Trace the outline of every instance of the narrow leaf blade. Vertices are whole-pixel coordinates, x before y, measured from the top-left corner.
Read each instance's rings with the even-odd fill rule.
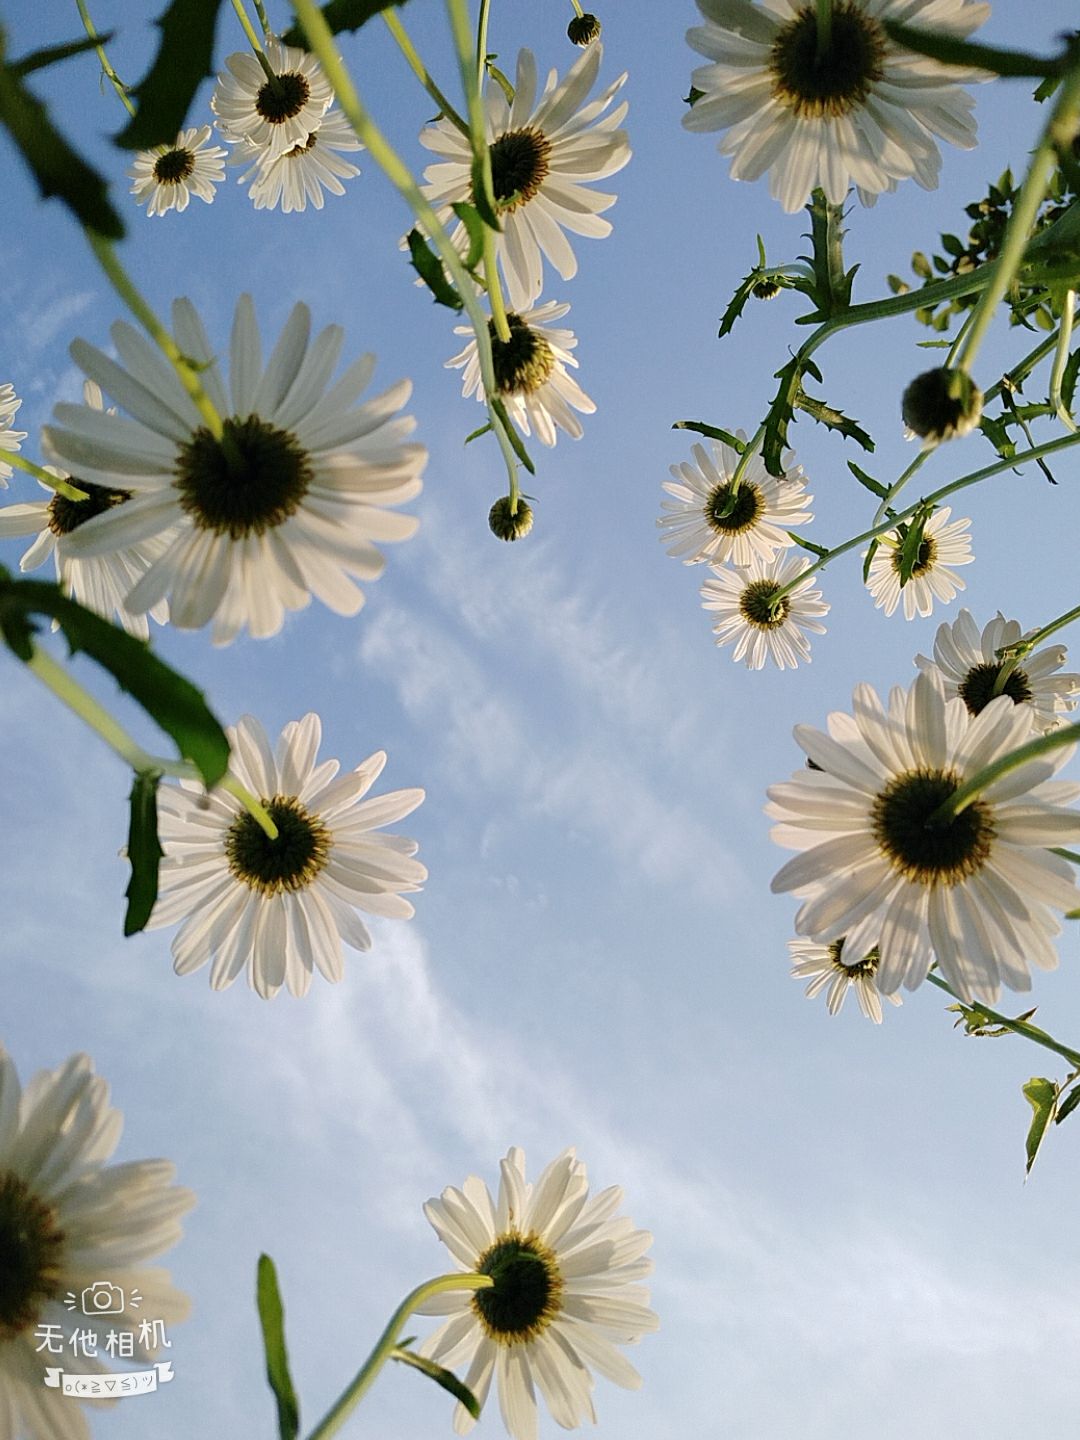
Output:
[[[481,1408],[472,1391],[467,1387],[450,1371],[432,1361],[398,1345],[390,1353],[392,1359],[416,1369],[430,1378],[451,1394],[465,1407],[474,1420],[480,1420]]]
[[[267,1378],[276,1400],[278,1413],[279,1440],[295,1440],[300,1428],[299,1404],[295,1391],[289,1367],[284,1328],[284,1313],[274,1262],[266,1253],[260,1255],[257,1268],[257,1304],[265,1353]]]
[[[441,260],[431,249],[418,229],[414,228],[408,233],[407,240],[411,257],[411,264],[432,294],[436,302],[456,311],[463,309],[463,302],[454,287],[448,280]]]
[[[130,817],[127,852],[132,873],[125,894],[128,902],[123,929],[125,937],[138,933],[145,927],[157,898],[158,890],[159,864],[163,854],[159,840],[157,820],[157,789],[160,777],[157,772],[136,774],[130,797]]]

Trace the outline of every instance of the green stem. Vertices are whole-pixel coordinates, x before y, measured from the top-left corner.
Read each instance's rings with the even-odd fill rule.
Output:
[[[127,89],[114,70],[99,39],[99,35],[90,16],[84,0],[75,0],[78,10],[89,38],[95,41],[95,48],[104,74],[111,84],[130,115],[135,116],[135,107],[127,93]]]
[[[397,13],[392,7],[380,12],[383,20],[410,67],[424,88],[439,107],[442,114],[467,138],[470,134],[468,125],[434,81],[414,46]]]
[[[452,1290],[478,1290],[494,1284],[492,1276],[467,1273],[457,1273],[438,1277],[414,1289],[398,1306],[370,1355],[354,1379],[309,1436],[307,1440],[325,1440],[337,1433],[350,1413],[370,1387],[393,1350],[408,1317],[429,1297]]]
[[[252,816],[271,840],[277,839],[279,834],[278,828],[269,813],[259,800],[245,788],[232,773],[228,772],[220,783],[221,787],[238,799]]]
[[[1070,289],[1066,292],[1050,381],[1049,399],[1060,421],[1070,430],[1076,430],[1076,425],[1062,398],[1062,384],[1064,373],[1069,357],[1071,344],[1076,296],[1075,290]]]
[[[57,476],[17,452],[2,450],[3,461],[32,475],[45,485],[69,499],[79,501],[88,499],[88,493],[68,481]]]
[[[278,78],[270,63],[257,32],[252,24],[241,0],[232,0],[233,8],[241,25],[258,62],[264,71],[273,90],[277,91],[280,87]]]
[[[831,44],[832,22],[832,13],[831,0],[816,0],[817,28],[817,43],[816,56],[819,66],[827,55]]]
[[[1051,852],[1075,864],[1080,864],[1080,853],[1075,852],[1065,848],[1057,847],[1050,847]]]
[[[1080,1053],[1058,1042],[1041,1029],[1025,1021],[1008,1017],[977,1001],[974,1007],[994,1023],[1057,1054],[1065,1059],[1075,1068],[1080,1068]],[[929,981],[965,1006],[970,1008],[943,978],[932,972],[926,976]]]
[[[478,85],[482,85],[484,77],[487,53],[490,0],[480,0],[477,28],[476,51],[476,68]],[[575,0],[572,0],[579,16],[582,12]]]
[[[266,39],[275,39],[274,32],[270,24],[266,10],[262,0],[253,0],[254,6]]]
[[[890,488],[887,493],[882,499],[874,515],[873,524],[877,525],[885,518],[886,512],[891,506],[894,499],[913,476],[925,462],[933,452],[930,448],[920,449],[918,453]]]
[[[43,650],[35,645],[28,667],[68,709],[98,734],[113,751],[137,772],[160,769],[157,760],[147,752],[123,729],[109,712],[62,666]]]
[[[932,827],[943,825],[958,814],[976,799],[979,794],[1000,778],[1044,754],[1067,745],[1075,744],[1080,738],[1080,722],[1075,722],[1037,737],[984,767],[956,790],[927,820],[927,826]]]
[[[730,488],[727,504],[732,510],[745,471],[764,436],[767,422],[763,422],[740,454],[730,481]]]
[[[180,350],[173,338],[135,287],[117,258],[112,242],[88,230],[85,235],[95,255],[115,289],[160,348],[176,372],[183,386],[202,416],[215,439],[221,440],[224,432],[223,421],[202,386],[196,370]]]
[[[1025,637],[1022,642],[1018,642],[1015,648],[1019,659],[1027,655],[1049,636],[1080,617],[1080,606],[1077,606]],[[1015,647],[1007,647],[1011,650]]]

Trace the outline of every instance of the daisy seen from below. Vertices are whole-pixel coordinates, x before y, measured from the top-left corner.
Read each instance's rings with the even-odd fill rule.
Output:
[[[67,537],[87,520],[130,499],[130,491],[109,490],[74,477],[53,467],[45,467],[59,478],[68,479],[85,491],[87,498],[77,502],[39,482],[51,498],[0,507],[0,538],[36,536],[20,560],[20,571],[32,571],[53,555],[57,580],[66,594],[109,620],[115,615],[127,631],[145,640],[150,632],[145,615],[133,615],[126,609],[123,599],[169,543],[168,535],[154,537],[145,542],[92,558],[79,558],[68,554]],[[99,411],[103,408],[100,388],[88,380],[83,384],[85,404]],[[168,604],[163,600],[149,612],[160,625],[168,621]]]
[[[188,1317],[189,1301],[171,1285],[168,1271],[143,1263],[181,1239],[180,1217],[195,1203],[192,1191],[174,1184],[174,1166],[161,1159],[109,1164],[122,1130],[122,1114],[110,1105],[108,1087],[86,1055],[76,1055],[55,1070],[41,1070],[22,1088],[13,1062],[0,1045],[0,1328],[0,1434],[7,1440],[90,1440],[84,1413],[72,1397],[45,1385],[46,1366],[61,1366],[69,1336],[89,1323],[76,1308],[84,1291],[104,1282],[110,1286],[109,1328],[132,1332],[134,1357],[145,1362],[152,1354],[139,1333],[144,1317],[160,1321],[166,1329]],[[111,1375],[103,1341],[100,1354],[79,1355],[76,1370],[94,1375]]]
[[[597,79],[603,48],[595,43],[578,59],[560,83],[553,69],[538,100],[536,59],[526,48],[519,52],[513,103],[508,102],[499,85],[490,80],[485,100],[495,206],[503,227],[495,242],[512,309],[521,311],[536,303],[542,289],[544,256],[566,281],[575,276],[578,264],[566,233],[598,238],[608,235],[613,227],[602,215],[617,199],[587,187],[623,169],[631,154],[625,130],[618,129],[628,110],[625,102],[605,114],[627,77],[625,73],[591,102],[586,100]],[[444,222],[450,218],[452,202],[472,202],[472,153],[469,140],[445,118],[422,131],[419,141],[441,159],[424,171],[424,194]],[[458,222],[451,239],[460,249],[468,248],[465,227]]]
[[[559,428],[576,440],[584,431],[576,413],[592,414],[596,407],[565,368],[579,366],[572,353],[578,342],[573,332],[550,324],[568,314],[569,304],[551,301],[519,314],[512,311],[507,314],[511,338],[504,342],[498,338],[493,321],[489,322],[496,386],[510,416],[528,436],[532,432],[543,445],[554,446]],[[446,368],[463,369],[463,396],[475,395],[481,403],[485,402],[476,338],[470,326],[455,327],[455,334],[472,336],[463,350],[446,362]]]
[[[250,165],[238,183],[252,182],[248,192],[256,210],[281,208],[284,213],[303,212],[309,203],[320,211],[324,204],[323,190],[339,196],[346,192],[342,181],[359,176],[359,168],[335,152],[359,150],[363,148],[342,112],[331,108],[305,141],[268,162],[259,148],[246,140],[236,148],[229,163]]]
[[[168,596],[172,624],[196,630],[212,620],[214,644],[229,644],[245,626],[256,639],[278,633],[286,611],[305,607],[313,594],[337,614],[354,615],[365,600],[354,579],[374,580],[385,564],[374,542],[405,540],[416,531],[417,519],[386,510],[419,494],[426,450],[407,440],[415,425],[411,417],[396,414],[412,392],[408,380],[357,406],[373,374],[374,356],[364,355],[327,389],[344,340],[342,328],[330,325],[311,341],[309,310],[296,304],[265,367],[251,298],[239,298],[232,330],[229,392],[197,312],[187,299],[174,302],[174,334],[182,352],[203,364],[199,379],[224,423],[224,437],[216,440],[170,366],[137,330],[120,321],[111,330],[121,364],[80,339],[70,347],[77,364],[128,412],[128,417],[101,414],[89,407],[60,404],[45,434],[53,452],[78,475],[110,490],[129,491],[131,499],[86,522],[68,537],[69,554],[99,556],[170,532],[170,542],[123,601],[132,614],[145,613]]]
[[[966,150],[977,143],[972,98],[959,85],[987,78],[981,72],[951,67],[903,48],[890,39],[882,22],[892,19],[962,39],[970,35],[990,14],[990,5],[973,0],[831,0],[831,38],[825,56],[818,58],[818,5],[811,0],[697,0],[705,23],[686,32],[688,44],[710,62],[693,71],[692,87],[701,94],[682,118],[689,131],[726,131],[718,148],[732,157],[731,177],[752,181],[769,171],[771,195],[790,213],[804,207],[813,189],[820,186],[831,204],[841,205],[852,183],[865,205],[909,177],[925,189],[936,188],[941,161],[938,138]]]
[[[831,608],[814,585],[813,576],[797,580],[811,563],[803,554],[781,554],[767,562],[756,552],[744,568],[711,565],[712,576],[701,587],[702,607],[715,613],[713,629],[718,647],[734,644],[733,659],[745,661],[748,669],[760,670],[770,660],[782,670],[811,662],[808,634],[825,634],[825,626],[819,621]]]
[[[876,946],[860,958],[845,959],[845,940],[841,938],[826,945],[803,939],[793,939],[787,942],[792,962],[791,978],[808,979],[805,995],[812,999],[825,990],[827,1007],[830,1015],[839,1014],[849,991],[854,990],[861,1013],[875,1024],[882,1024],[883,1015],[880,995],[873,981],[881,960]],[[900,996],[893,994],[886,997],[894,1006],[902,1004]]]
[[[1080,674],[1060,672],[1068,653],[1065,645],[1052,645],[1022,657],[1002,682],[1000,678],[1007,662],[999,652],[1022,641],[1020,622],[1005,619],[1000,612],[980,632],[971,612],[961,609],[955,622],[941,624],[935,636],[932,659],[919,654],[914,662],[923,671],[938,670],[943,678],[946,697],[960,696],[971,714],[976,715],[998,694],[1008,695],[1016,704],[1030,707],[1036,729],[1043,733],[1058,727],[1065,713],[1075,710],[1080,689]]]
[[[162,790],[159,796],[160,836],[165,855],[161,865],[161,890],[148,929],[184,922],[172,943],[175,973],[187,975],[211,962],[210,985],[225,990],[245,970],[251,987],[264,999],[272,999],[284,984],[295,997],[306,995],[316,970],[334,984],[343,978],[342,942],[361,952],[371,948],[372,938],[356,910],[380,917],[407,919],[415,912],[403,893],[418,891],[427,874],[412,839],[376,832],[410,814],[425,798],[421,789],[400,790],[364,798],[387,762],[382,750],[341,776],[337,760],[316,761],[322,726],[316,713],[285,725],[274,751],[260,722],[248,715],[227,732],[232,750],[230,773],[261,803],[279,830],[273,841],[233,793],[215,792],[207,796],[195,781]]]
[[[617,1214],[623,1194],[616,1186],[590,1198],[585,1166],[569,1148],[548,1165],[534,1184],[526,1183],[524,1152],[513,1146],[502,1161],[497,1200],[479,1177],[470,1176],[460,1190],[450,1187],[423,1207],[427,1217],[461,1270],[495,1276],[494,1286],[469,1293],[449,1291],[422,1304],[418,1313],[446,1315],[448,1321],[424,1342],[421,1353],[447,1368],[469,1365],[463,1381],[483,1406],[494,1377],[503,1421],[513,1440],[536,1440],[538,1431],[537,1388],[557,1424],[569,1430],[596,1418],[592,1400],[593,1370],[625,1388],[639,1388],[642,1379],[616,1347],[632,1343],[659,1326],[641,1282],[653,1268],[645,1254],[653,1237]],[[475,1423],[460,1403],[454,1411],[454,1432],[466,1435]]]
[[[806,494],[806,480],[801,466],[792,464],[793,452],[787,451],[783,477],[770,476],[757,448],[744,465],[733,496],[733,482],[741,455],[725,442],[711,441],[708,448],[698,442],[692,446],[693,461],[670,467],[672,481],[663,482],[663,490],[673,498],[662,502],[663,515],[656,521],[669,554],[689,565],[705,561],[746,566],[754,555],[770,562],[779,550],[794,545],[789,529],[813,520],[807,507],[814,497]],[[745,434],[738,431],[738,439],[745,441]]]
[[[226,58],[226,70],[220,73],[210,102],[220,134],[233,145],[246,142],[262,153],[268,163],[297,146],[305,144],[311,132],[316,130],[334,98],[332,88],[315,56],[304,50],[287,46],[274,38],[264,41],[264,52],[276,78],[271,82],[253,52],[239,51]]]
[[[771,884],[774,892],[792,891],[804,901],[795,919],[798,933],[824,945],[843,937],[850,954],[865,955],[876,945],[881,959],[875,982],[883,995],[918,987],[934,960],[961,1000],[996,1000],[1002,983],[1017,992],[1030,989],[1029,962],[1048,970],[1058,965],[1052,938],[1061,928],[1051,909],[1068,911],[1080,905],[1080,893],[1070,865],[1048,849],[1080,838],[1080,813],[1066,806],[1080,795],[1080,785],[1051,779],[1076,749],[1066,746],[1001,775],[955,816],[930,824],[931,819],[967,780],[1032,738],[1032,711],[1001,695],[972,717],[959,697],[946,701],[940,674],[921,673],[908,690],[893,688],[887,710],[868,684],[855,688],[853,714],[830,714],[827,735],[808,726],[795,727],[795,739],[815,766],[770,789],[767,813],[778,822],[771,833],[777,844],[802,852],[782,867]]]
[[[172,209],[183,212],[187,207],[192,194],[209,203],[213,201],[216,186],[224,180],[226,148],[208,145],[212,133],[211,126],[182,130],[172,146],[163,145],[137,154],[127,175],[132,179],[131,193],[140,205],[147,205],[148,216],[164,214]]]
[[[21,442],[27,438],[27,432],[16,431],[12,425],[15,416],[22,404],[22,400],[16,396],[13,385],[9,383],[5,383],[0,386],[0,451],[18,452],[21,448]],[[8,488],[8,481],[13,473],[11,465],[0,460],[0,488]]]
[[[894,530],[877,537],[877,547],[870,564],[866,585],[875,602],[875,608],[883,609],[886,616],[892,616],[902,599],[904,619],[911,621],[917,614],[925,618],[931,614],[935,600],[948,604],[966,586],[952,568],[972,563],[970,519],[965,518],[949,523],[951,510],[948,506],[934,511],[926,523],[912,575],[904,585],[901,581],[903,535]]]

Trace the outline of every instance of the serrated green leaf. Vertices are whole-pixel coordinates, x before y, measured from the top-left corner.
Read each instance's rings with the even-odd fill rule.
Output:
[[[157,790],[160,777],[159,771],[136,774],[130,796],[130,814],[127,855],[131,868],[131,876],[125,894],[128,903],[124,921],[123,933],[126,937],[141,931],[148,921],[158,894],[159,863],[163,855],[159,840],[157,820]]]
[[[1059,1098],[1059,1102],[1056,1109],[1055,1118],[1055,1123],[1059,1124],[1080,1105],[1080,1084],[1074,1083],[1070,1089],[1066,1092],[1063,1099]]]
[[[1026,1157],[1025,1173],[1029,1174],[1036,1159],[1050,1123],[1054,1117],[1059,1090],[1056,1083],[1044,1077],[1032,1077],[1021,1089],[1032,1108],[1033,1114],[1025,1143]]]
[[[794,415],[794,401],[801,387],[802,364],[796,355],[774,375],[781,382],[778,390],[772,401],[766,419],[762,454],[768,473],[777,477],[783,475],[782,453],[788,444],[788,427]]]
[[[463,301],[456,290],[447,278],[441,259],[432,251],[419,229],[413,228],[406,236],[411,258],[410,262],[432,294],[436,302],[456,311],[463,309]]]
[[[402,1344],[395,1347],[390,1353],[390,1358],[416,1369],[433,1380],[463,1405],[475,1421],[480,1418],[481,1408],[472,1391],[466,1386],[450,1371],[430,1360],[413,1352]]]
[[[113,38],[112,31],[92,37],[86,37],[70,42],[45,47],[34,52],[11,64],[10,68],[13,74],[22,77],[105,44]]]
[[[673,423],[671,428],[689,430],[723,442],[730,445],[740,456],[745,450],[749,442],[722,428],[709,425],[704,422],[682,420]]]
[[[1080,369],[1080,348],[1076,348],[1070,355],[1063,372],[1061,386],[1061,398],[1067,410],[1072,411]]]
[[[161,33],[158,49],[149,71],[131,92],[137,103],[136,113],[115,139],[118,146],[130,150],[147,149],[160,144],[172,144],[183,126],[196,91],[203,79],[215,74],[212,62],[217,15],[222,0],[173,0],[168,9],[154,22]]]
[[[888,487],[877,481],[854,462],[850,460],[846,462],[849,469],[859,482],[882,500],[888,496]]]
[[[751,295],[753,287],[759,276],[759,271],[755,267],[739,284],[721,319],[717,338],[721,339],[731,331],[736,321],[742,314]]]
[[[485,230],[485,226],[477,209],[466,202],[452,202],[452,209],[464,225],[469,239],[469,247],[463,262],[467,270],[473,270],[479,262],[483,254]]]
[[[278,1414],[279,1440],[295,1440],[300,1428],[299,1405],[290,1373],[284,1328],[284,1313],[274,1262],[266,1253],[260,1255],[257,1267],[257,1286],[256,1297],[265,1354],[267,1378],[276,1400]]]
[[[918,562],[924,537],[925,526],[932,511],[922,508],[911,519],[906,526],[900,528],[903,532],[898,561],[898,574],[901,588],[910,581]]]
[[[383,10],[403,6],[408,0],[331,0],[322,7],[322,14],[332,34],[358,30],[368,21]],[[297,23],[281,36],[285,44],[307,49],[306,33]]]
[[[872,453],[875,449],[875,442],[866,430],[857,422],[820,399],[809,395],[800,386],[794,400],[795,408],[803,411],[811,416],[816,422],[840,433],[846,438],[854,439],[865,451]]]
[[[492,410],[498,418],[516,455],[529,473],[535,476],[535,467],[526,449],[522,438],[509,418],[504,402],[498,397],[490,397],[489,402]]]

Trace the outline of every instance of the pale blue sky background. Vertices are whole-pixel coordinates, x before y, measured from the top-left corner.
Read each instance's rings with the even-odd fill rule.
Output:
[[[123,258],[159,311],[186,293],[224,344],[237,294],[249,288],[269,339],[298,298],[347,331],[345,357],[375,349],[380,387],[411,374],[420,436],[431,449],[417,539],[397,548],[355,621],[312,606],[274,640],[213,651],[204,635],[155,634],[161,652],[205,687],[226,723],[251,710],[272,733],[312,708],[324,716],[324,752],[351,766],[379,747],[391,756],[381,787],[425,785],[429,799],[407,823],[432,874],[411,925],[375,924],[375,952],[351,958],[345,983],[270,1003],[171,974],[168,931],[122,940],[126,772],[10,663],[0,693],[7,748],[0,1033],[23,1073],[90,1051],[128,1119],[119,1158],[167,1154],[200,1199],[169,1262],[196,1313],[173,1333],[174,1385],[94,1418],[94,1436],[274,1435],[251,1294],[259,1249],[278,1260],[306,1431],[336,1395],[407,1288],[447,1266],[419,1206],[474,1171],[491,1181],[508,1145],[525,1145],[531,1174],[566,1144],[577,1144],[595,1185],[624,1184],[630,1216],[656,1233],[654,1303],[663,1327],[630,1355],[646,1379],[639,1395],[598,1382],[599,1436],[622,1440],[859,1440],[1052,1438],[1067,1432],[1078,1405],[1077,1119],[1056,1134],[1029,1184],[1022,1185],[1023,1081],[1055,1069],[1017,1041],[964,1041],[928,986],[873,1028],[850,1006],[835,1021],[787,975],[792,903],[767,889],[784,855],[769,842],[763,791],[801,762],[790,728],[848,706],[854,683],[907,684],[941,617],[910,624],[872,609],[853,559],[830,566],[822,585],[834,608],[809,670],[750,674],[715,648],[697,592],[704,575],[665,556],[654,527],[668,466],[688,456],[691,438],[668,427],[682,416],[753,430],[798,331],[791,298],[752,308],[723,345],[715,323],[763,234],[771,261],[798,255],[805,218],[783,215],[762,186],[732,185],[712,139],[681,131],[693,6],[610,0],[603,11],[606,77],[627,69],[633,163],[617,178],[612,238],[578,244],[579,276],[544,293],[572,302],[582,385],[599,405],[581,442],[534,448],[538,523],[527,543],[503,547],[486,532],[486,511],[503,484],[495,444],[460,445],[481,414],[442,362],[458,348],[451,316],[416,289],[396,243],[407,217],[372,165],[320,214],[256,214],[232,179],[213,204],[151,221],[126,200],[125,157],[106,143],[124,116],[87,56],[54,73],[56,115],[112,177],[131,230]],[[121,309],[62,209],[40,205],[20,167],[5,151],[6,361],[31,433],[80,388],[66,345],[78,334],[102,346]],[[872,461],[804,419],[793,436],[816,498],[812,537],[835,542],[867,524],[873,503],[846,472],[849,457],[889,480],[907,463],[896,397],[927,359],[911,319],[840,338],[820,354],[828,399],[858,417],[880,440]],[[976,557],[965,598],[982,624],[998,607],[1031,627],[1075,604],[1076,462],[1061,461],[1055,490],[1033,471],[969,493]],[[848,263],[861,262],[855,298],[870,299],[976,197],[1007,162],[1021,170],[1039,124],[1025,83],[980,95],[980,150],[946,155],[942,191],[907,189],[849,217]],[[376,24],[342,45],[363,92],[414,165],[424,164],[415,136],[431,109]],[[450,1433],[450,1401],[417,1375],[387,1374],[347,1433],[417,1440]],[[570,6],[494,3],[490,43],[509,72],[519,43],[564,70],[577,54],[563,37]],[[985,37],[1045,49],[1076,16],[1067,0],[1000,0]],[[100,1],[94,13],[124,78],[143,74],[156,42],[143,5]],[[1061,971],[1036,980],[1041,1021],[1068,1041],[1080,1038],[1077,932],[1066,931]],[[8,5],[12,54],[79,33],[74,5]],[[440,6],[416,3],[403,12],[432,67],[453,83]],[[993,457],[976,435],[926,466],[926,489]],[[980,376],[989,383],[1025,347],[987,347]],[[242,47],[232,16],[222,11],[219,55]],[[478,1434],[503,1434],[494,1403]],[[207,81],[191,123],[209,119]]]

